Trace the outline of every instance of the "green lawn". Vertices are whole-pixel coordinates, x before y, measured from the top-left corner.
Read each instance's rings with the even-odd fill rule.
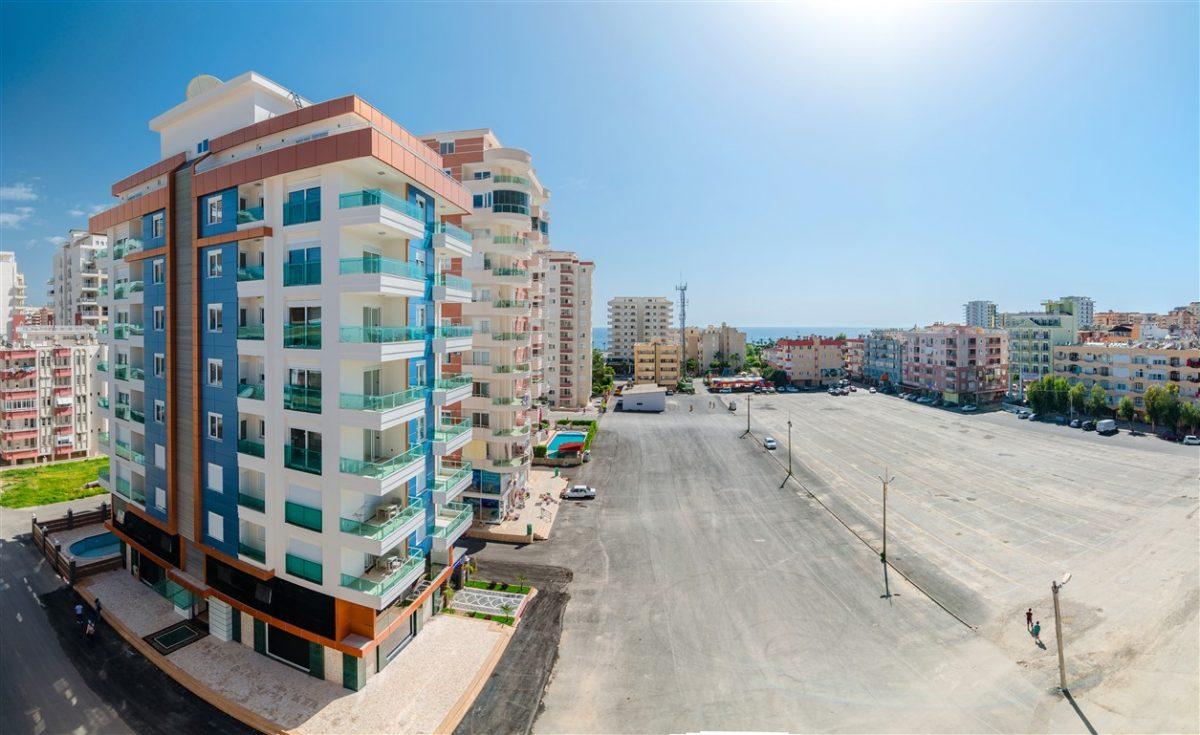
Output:
[[[100,470],[107,467],[109,462],[107,457],[42,466],[0,471],[0,507],[19,508],[54,503],[102,494],[106,491],[100,486],[85,488],[85,484],[96,480]]]

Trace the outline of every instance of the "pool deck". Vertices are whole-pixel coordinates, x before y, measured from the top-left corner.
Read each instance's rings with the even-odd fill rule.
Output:
[[[48,538],[52,543],[61,545],[62,555],[69,560],[73,560],[83,563],[90,563],[98,560],[110,558],[117,555],[116,553],[102,556],[75,556],[70,551],[71,544],[85,538],[107,532],[103,525],[97,523],[51,533]]]
[[[474,523],[467,533],[470,538],[507,543],[528,543],[530,539],[526,531],[529,524],[533,524],[533,541],[548,540],[562,500],[558,497],[567,486],[568,479],[561,474],[556,477],[554,471],[535,467],[530,470],[528,483],[531,496],[525,501],[525,507],[519,511],[516,519],[496,524]]]

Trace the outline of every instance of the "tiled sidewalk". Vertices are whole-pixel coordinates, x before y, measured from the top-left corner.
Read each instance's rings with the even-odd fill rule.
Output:
[[[478,689],[476,678],[487,677],[513,632],[511,628],[461,616],[439,615],[427,622],[419,635],[382,673],[374,675],[360,692],[352,692],[335,684],[312,677],[266,657],[241,644],[221,641],[210,635],[170,655],[165,659],[208,688],[217,698],[230,700],[293,733],[434,733],[450,714],[463,712]],[[124,622],[136,635],[144,635],[179,620],[169,603],[121,569],[86,580],[89,593],[99,595],[106,611]]]
[[[568,484],[565,476],[554,477],[554,471],[541,468],[532,468],[529,475],[530,496],[525,501],[525,508],[519,511],[517,519],[505,521],[499,524],[474,524],[467,534],[472,538],[512,543],[522,543],[528,541],[527,528],[532,523],[535,540],[548,540],[562,500],[558,497]]]

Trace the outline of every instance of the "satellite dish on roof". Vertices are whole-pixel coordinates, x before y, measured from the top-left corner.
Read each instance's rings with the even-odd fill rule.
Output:
[[[206,74],[201,74],[189,81],[186,90],[186,99],[190,100],[194,97],[218,87],[223,83],[220,79],[214,76]]]

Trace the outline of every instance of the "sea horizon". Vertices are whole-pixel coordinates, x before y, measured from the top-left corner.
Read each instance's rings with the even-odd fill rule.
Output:
[[[862,336],[879,327],[869,326],[789,326],[767,327],[738,327],[734,325],[729,325],[747,334],[747,342],[756,342],[764,340],[777,340],[783,338],[805,337],[814,335],[831,338],[843,333],[850,338]],[[593,347],[603,350],[608,348],[608,327],[593,327]]]

